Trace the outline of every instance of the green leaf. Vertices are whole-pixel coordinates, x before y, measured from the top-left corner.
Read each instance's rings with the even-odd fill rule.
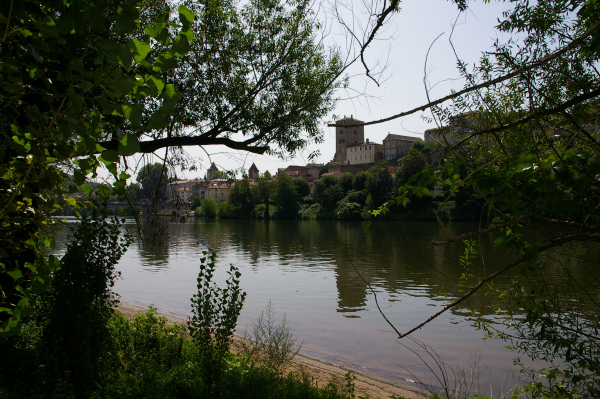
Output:
[[[151,83],[155,85],[157,91],[157,95],[160,95],[162,92],[165,86],[165,84],[162,79],[158,78],[160,77],[155,77],[154,75],[150,75],[149,78],[150,82],[148,83]]]
[[[66,91],[69,98],[74,109],[77,113],[81,113],[83,106],[83,99],[74,89],[70,88],[69,87]]]
[[[129,120],[133,126],[137,126],[141,125],[142,121],[142,106],[139,104],[123,104],[121,107],[123,113]]]
[[[182,23],[184,29],[187,30],[187,29],[193,22],[197,14],[192,12],[184,5],[180,5],[178,9],[180,22]]]
[[[183,35],[179,34],[181,35],[178,35],[177,39],[171,48],[171,53],[177,56],[181,56],[187,53],[191,50],[191,47],[187,36]]]
[[[133,32],[139,25],[139,21],[140,11],[138,7],[137,8],[133,2],[129,4],[126,4],[122,7],[120,6],[117,11],[115,30],[118,35],[125,35]]]
[[[175,86],[172,84],[168,84],[165,86],[164,95],[168,98],[172,98],[175,96],[176,92]]]
[[[77,202],[74,197],[69,197],[66,199],[66,203],[71,206],[77,206]]]
[[[99,158],[103,163],[107,164],[114,163],[118,162],[119,158],[117,151],[113,150],[107,150],[103,152]]]
[[[92,191],[92,187],[86,184],[81,184],[80,187],[88,197],[91,196]]]
[[[130,46],[134,52],[134,60],[139,63],[143,61],[151,50],[151,48],[149,44],[140,41],[136,39],[132,39]]]
[[[133,134],[126,133],[119,143],[118,155],[125,156],[130,156],[135,154],[140,151],[140,146],[138,138]]]

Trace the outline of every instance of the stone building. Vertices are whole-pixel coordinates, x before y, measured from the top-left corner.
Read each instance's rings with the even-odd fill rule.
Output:
[[[346,162],[348,165],[371,164],[375,163],[382,159],[383,159],[383,154],[384,148],[382,144],[373,143],[368,140],[364,143],[356,144],[348,146],[346,150]]]
[[[394,134],[388,134],[383,141],[383,158],[388,161],[393,161],[406,156],[414,141],[421,140],[416,137],[406,136]]]
[[[253,163],[249,169],[248,173],[248,177],[250,180],[254,180],[258,179],[259,175],[259,171],[255,164]]]
[[[352,114],[350,118],[345,117],[337,121],[335,125],[336,129],[336,151],[333,161],[343,164],[347,164],[347,148],[352,145],[361,144],[364,142],[364,122],[354,119]]]

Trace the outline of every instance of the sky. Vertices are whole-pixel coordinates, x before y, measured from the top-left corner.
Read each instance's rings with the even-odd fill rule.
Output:
[[[381,73],[379,86],[365,77],[364,68],[358,63],[347,70],[350,80],[349,89],[336,92],[338,101],[334,111],[321,122],[325,143],[310,146],[292,159],[282,160],[276,157],[238,152],[219,146],[185,149],[198,168],[194,171],[176,171],[179,178],[202,178],[213,161],[220,170],[248,169],[254,162],[261,173],[267,170],[272,174],[289,165],[307,165],[309,153],[316,151],[321,152],[314,162],[325,164],[331,160],[335,152],[335,128],[326,126],[337,117],[351,116],[366,122],[391,116],[427,103],[423,80],[426,70],[431,101],[449,94],[451,90],[462,88],[464,83],[459,77],[455,55],[449,41],[451,33],[456,54],[471,66],[481,57],[482,52],[490,50],[495,39],[505,40],[495,28],[501,15],[511,5],[504,2],[492,2],[488,4],[471,1],[466,12],[460,13],[455,4],[448,0],[406,0],[401,2],[401,11],[393,15],[376,41],[370,47],[366,53],[369,67],[377,69],[377,65],[383,65],[386,69]],[[423,120],[431,114],[419,112],[410,116],[384,123],[365,127],[365,139],[381,144],[388,133],[422,137],[425,130],[436,125]],[[331,23],[327,25],[327,42],[345,49],[347,38],[339,25]],[[353,17],[355,26],[365,23],[365,15],[360,9],[362,1],[346,0],[355,8]],[[352,16],[347,13],[344,17],[351,21]],[[325,5],[322,9],[323,14],[329,8]]]

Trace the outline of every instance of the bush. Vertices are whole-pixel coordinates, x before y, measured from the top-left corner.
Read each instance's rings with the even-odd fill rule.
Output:
[[[270,300],[265,309],[257,320],[253,325],[252,331],[245,330],[242,337],[239,342],[239,350],[251,364],[255,363],[281,376],[285,369],[291,362],[300,349],[301,345],[295,347],[296,341],[288,326],[285,314],[280,322],[275,325],[275,311]]]
[[[198,293],[191,298],[192,306],[192,317],[187,324],[191,336],[198,349],[206,389],[210,396],[220,395],[221,380],[226,358],[229,353],[229,347],[246,294],[239,287],[240,272],[231,263],[225,288],[220,288],[212,281],[215,265],[215,253],[211,250],[203,251],[198,279]]]
[[[215,218],[217,214],[218,206],[216,201],[212,198],[205,198],[201,203],[202,215],[203,217],[208,218]]]
[[[82,395],[90,390],[98,378],[101,368],[102,356],[105,350],[107,331],[106,325],[117,299],[111,289],[119,273],[115,271],[115,266],[131,242],[128,236],[122,237],[118,219],[106,220],[107,213],[105,207],[99,210],[95,207],[88,215],[82,215],[80,223],[73,230],[73,239],[61,261],[61,268],[54,274],[53,289],[47,293],[45,300],[47,308],[48,325],[44,335],[45,347],[57,354],[53,360],[61,370],[69,370],[76,390]]]

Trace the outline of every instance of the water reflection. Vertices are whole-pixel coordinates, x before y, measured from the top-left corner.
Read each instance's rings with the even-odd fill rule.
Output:
[[[236,264],[242,273],[242,287],[248,294],[239,323],[241,329],[253,322],[270,299],[280,315],[285,312],[292,329],[307,350],[342,361],[362,365],[384,373],[408,377],[399,367],[416,363],[411,353],[403,353],[389,327],[378,313],[369,286],[377,293],[379,304],[400,330],[405,331],[423,321],[438,310],[446,297],[461,296],[457,283],[463,271],[458,259],[465,249],[462,243],[440,246],[431,245],[432,240],[445,240],[444,232],[433,222],[289,221],[222,220],[194,220],[188,223],[170,225],[164,246],[157,247],[135,242],[118,265],[124,277],[114,287],[124,298],[146,305],[152,303],[160,308],[185,316],[189,314],[189,299],[194,293],[200,258],[207,247],[217,250],[215,278],[223,280],[229,263]],[[490,382],[501,380],[511,368],[513,354],[506,351],[503,342],[481,342],[481,333],[474,328],[462,312],[458,310],[444,315],[414,335],[432,346],[450,364],[463,364],[478,349],[485,357],[484,365],[493,370]],[[562,264],[550,262],[544,272],[556,282],[563,282],[567,275],[576,277],[582,286],[600,300],[596,270],[600,256],[598,249],[588,248]],[[493,273],[511,257],[493,249],[493,237],[478,241],[482,255],[469,270],[477,278]],[[469,298],[469,305],[489,315],[493,314],[494,298],[480,293]],[[450,234],[456,235],[478,228],[474,223],[449,223],[446,227]],[[510,284],[509,276],[503,276],[496,284]]]

